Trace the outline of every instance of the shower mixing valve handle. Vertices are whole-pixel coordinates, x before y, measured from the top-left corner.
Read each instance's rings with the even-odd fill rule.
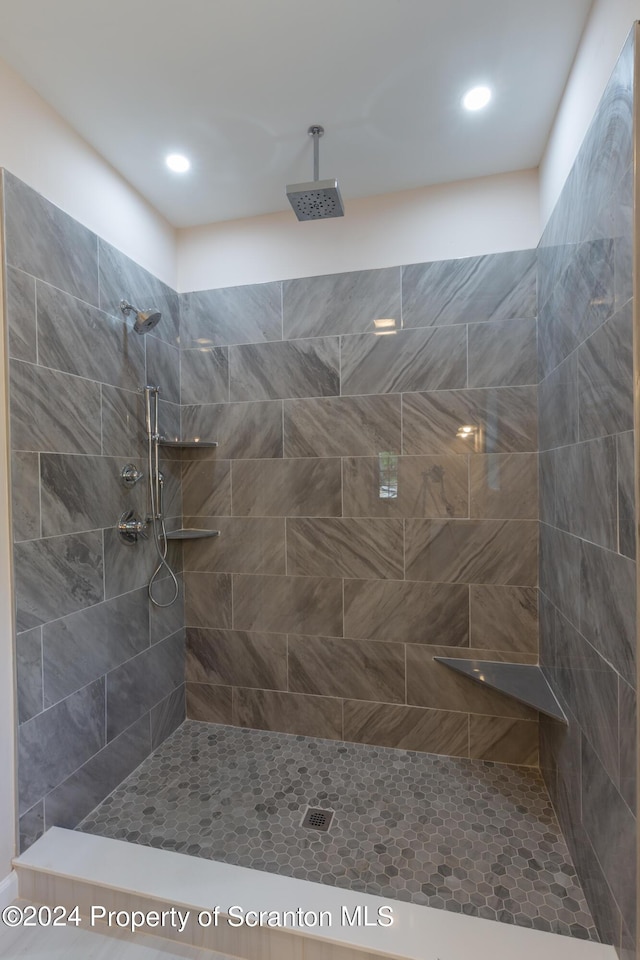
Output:
[[[132,509],[124,512],[120,518],[117,527],[121,540],[127,544],[134,544],[141,540],[148,540],[147,527],[147,522],[138,518]]]

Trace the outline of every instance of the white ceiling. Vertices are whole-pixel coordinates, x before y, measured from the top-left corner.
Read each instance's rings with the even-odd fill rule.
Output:
[[[0,54],[176,227],[286,210],[285,184],[312,179],[312,144],[305,131],[312,122],[326,126],[320,146],[320,176],[338,178],[348,211],[348,199],[531,167],[539,163],[592,0],[259,0],[0,0]],[[492,86],[495,99],[486,111],[471,115],[460,108],[461,94],[480,82]],[[179,178],[165,169],[164,155],[182,151],[192,159],[192,172]]]

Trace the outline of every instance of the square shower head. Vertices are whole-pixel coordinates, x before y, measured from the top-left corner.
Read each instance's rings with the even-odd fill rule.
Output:
[[[337,179],[330,180],[319,180],[303,183],[287,185],[286,190],[287,196],[299,221],[344,216],[344,209]]]

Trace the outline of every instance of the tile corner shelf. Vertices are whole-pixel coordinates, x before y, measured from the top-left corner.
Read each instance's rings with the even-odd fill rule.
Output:
[[[213,538],[220,536],[220,530],[191,529],[180,529],[167,532],[166,539],[170,541],[177,541]]]
[[[552,718],[567,724],[567,719],[540,666],[481,660],[449,658],[436,656],[435,660],[479,683],[503,693]]]
[[[164,438],[160,438],[158,442],[159,446],[166,447],[196,449],[200,448],[207,449],[218,447],[218,441],[182,440],[171,440]]]

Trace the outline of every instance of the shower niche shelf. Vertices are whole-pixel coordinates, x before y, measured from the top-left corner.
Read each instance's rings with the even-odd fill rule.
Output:
[[[167,541],[178,541],[202,539],[213,538],[220,536],[220,530],[192,529],[179,529],[173,531],[167,532],[166,537]]]
[[[470,659],[445,658],[437,656],[433,659],[460,673],[481,685],[497,690],[554,719],[567,724],[567,719],[540,666]]]
[[[175,448],[196,449],[200,448],[205,449],[210,449],[218,446],[218,441],[184,440],[171,440],[164,438],[160,438],[158,442],[159,446],[164,447]]]

